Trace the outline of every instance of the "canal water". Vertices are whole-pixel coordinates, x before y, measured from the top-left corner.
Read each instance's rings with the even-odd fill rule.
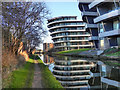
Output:
[[[76,57],[64,56],[54,56],[42,55],[41,58],[46,66],[47,64],[50,71],[51,71],[56,78],[61,84],[64,88],[68,89],[72,89],[89,90],[120,90],[120,67],[118,67],[106,65],[102,62],[97,60],[92,60],[92,59]]]

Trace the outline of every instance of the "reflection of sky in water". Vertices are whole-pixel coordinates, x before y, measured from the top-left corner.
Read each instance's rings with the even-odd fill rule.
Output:
[[[52,73],[53,72],[54,64],[54,63],[50,64],[49,65],[49,69]]]
[[[44,64],[46,65],[48,64],[44,63],[44,55],[42,54],[40,55],[38,55]]]
[[[44,64],[49,66],[49,70],[52,72],[53,72],[54,64],[55,63],[48,64],[44,62],[44,55],[39,55],[40,59],[42,60]]]

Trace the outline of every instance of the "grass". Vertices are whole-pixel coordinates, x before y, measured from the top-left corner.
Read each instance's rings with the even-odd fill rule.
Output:
[[[111,66],[111,65],[115,66],[119,66],[120,68],[120,63],[115,62],[105,61],[104,63]]]
[[[43,64],[42,60],[39,60],[39,64],[41,71],[42,77],[43,87],[48,88],[64,88],[60,85],[62,84],[57,80],[56,79],[48,68],[48,67]]]
[[[56,53],[61,54],[72,53],[79,53],[85,51],[91,50],[91,48],[84,48],[82,49],[73,50],[63,51],[58,52]]]
[[[109,54],[106,54],[106,56],[120,56],[120,51],[117,52]]]
[[[10,88],[31,88],[32,86],[32,82],[34,74],[34,64],[27,62],[26,63],[24,66],[24,67],[21,68],[12,72],[12,81],[9,87]]]
[[[105,50],[104,53],[110,53],[117,50],[116,48],[109,48]]]
[[[41,71],[42,79],[43,87],[48,88],[64,88],[60,85],[62,84],[57,80],[56,79],[48,68],[48,67],[43,64],[42,60],[38,59],[38,56],[36,55],[31,55],[29,61],[25,63],[23,67],[19,68],[19,69],[12,72],[11,75],[12,73],[11,79],[12,77],[9,87],[6,88],[30,88],[32,87],[32,83],[34,75],[34,65],[35,61],[34,63],[35,59],[37,61]]]

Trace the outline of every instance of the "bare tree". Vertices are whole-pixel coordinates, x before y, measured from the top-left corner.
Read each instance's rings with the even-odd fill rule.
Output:
[[[2,12],[3,10],[2,17],[3,23],[2,23],[4,35],[3,33],[4,37],[7,33],[9,35],[11,34],[13,36],[14,40],[13,39],[11,43],[11,40],[8,41],[9,45],[8,47],[10,47],[12,51],[14,50],[16,52],[18,48],[23,36],[26,38],[30,45],[31,47],[31,45],[38,46],[42,41],[42,37],[45,33],[46,35],[46,31],[43,26],[44,26],[44,19],[48,19],[47,18],[49,14],[49,10],[46,7],[45,3],[43,2],[3,2],[2,5]],[[9,36],[8,38],[10,38]],[[7,38],[6,39],[7,41]]]

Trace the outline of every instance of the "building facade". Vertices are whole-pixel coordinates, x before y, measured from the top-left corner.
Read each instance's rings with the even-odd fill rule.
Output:
[[[97,48],[98,48],[98,40],[99,42],[98,33],[98,25],[94,23],[93,19],[98,16],[98,14],[96,8],[90,9],[89,10],[88,4],[89,6],[90,2],[79,2],[79,5],[78,5],[80,12],[81,10],[81,15],[84,22],[86,22],[85,28],[87,32],[88,31],[90,34],[90,36],[88,40],[93,43],[94,47]]]
[[[92,1],[92,2],[88,4],[89,9],[91,10],[96,9],[97,11],[98,16],[94,18],[93,19],[94,23],[97,24],[98,24],[99,30],[98,29],[99,43],[99,48],[104,50],[105,49],[112,47],[120,47],[120,1],[118,0],[110,0],[110,2],[107,1],[109,0],[96,0]],[[80,3],[82,3],[81,1]]]
[[[76,49],[83,48],[89,48],[93,46],[91,43],[91,42],[88,41],[88,39],[90,35],[89,33],[85,31],[84,26],[85,28],[85,23],[83,21],[79,21],[77,20],[77,16],[63,16],[54,18],[48,20],[48,27],[52,37],[53,42],[54,40],[54,45],[56,50],[61,51]]]
[[[94,19],[94,23],[99,23],[99,31],[100,45],[101,49],[105,49],[111,47],[116,47],[120,46],[120,4],[119,0],[111,0],[111,2],[106,2],[106,0],[101,1],[101,0],[99,1],[97,0],[97,4],[96,1],[93,1],[89,6],[90,9],[95,8],[97,8],[98,15],[99,16]]]
[[[43,50],[44,52],[48,52],[50,50],[54,48],[54,47],[53,43],[43,43]]]

